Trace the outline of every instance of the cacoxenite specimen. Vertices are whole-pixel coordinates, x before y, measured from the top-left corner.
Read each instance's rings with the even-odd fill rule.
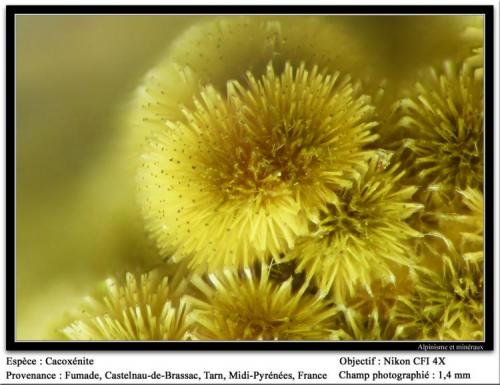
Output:
[[[397,278],[392,271],[395,265],[406,266],[412,264],[409,239],[420,237],[420,233],[411,227],[405,220],[424,207],[421,203],[413,203],[411,199],[417,190],[416,186],[404,186],[399,183],[404,174],[398,163],[384,171],[379,158],[374,157],[356,179],[351,187],[345,189],[327,204],[321,212],[314,232],[298,241],[295,249],[290,252],[290,258],[296,260],[298,271],[305,271],[306,276],[312,277],[319,289],[326,292],[331,291],[337,303],[344,304],[346,299],[355,295],[357,290],[366,290],[371,293],[371,281],[379,280],[386,284],[394,284]]]
[[[348,78],[322,73],[316,66],[309,71],[302,65],[296,70],[287,63],[280,77],[269,64],[266,75],[258,80],[248,73],[248,87],[236,82],[228,82],[225,97],[209,85],[195,101],[195,110],[184,110],[187,123],[166,121],[166,127],[153,133],[139,175],[141,198],[148,227],[163,251],[174,245],[177,257],[192,257],[192,266],[208,271],[228,267],[248,267],[256,260],[278,259],[280,254],[293,248],[297,237],[308,233],[308,221],[318,222],[320,208],[336,200],[336,193],[351,185],[354,176],[367,160],[370,153],[362,148],[375,139],[369,128],[377,124],[369,119],[372,109],[367,96],[357,96]]]
[[[316,18],[267,18],[233,17],[195,26],[176,42],[167,56],[146,79],[145,87],[139,94],[138,127],[148,134],[148,145],[143,151],[138,179],[140,201],[148,230],[157,243],[162,254],[191,259],[191,266],[202,271],[216,270],[226,266],[245,267],[257,260],[268,261],[293,248],[296,238],[308,232],[308,221],[315,221],[320,207],[333,198],[337,190],[350,184],[349,179],[369,156],[363,148],[377,137],[369,131],[375,124],[370,98],[362,94],[359,84],[338,70],[349,67],[359,68],[356,44],[339,27]],[[345,59],[337,54],[348,47],[354,59]],[[338,38],[335,50],[324,42],[331,36]],[[314,36],[310,43],[304,44],[304,34]],[[298,35],[295,22],[303,28]]]
[[[184,296],[183,292],[188,282],[183,278],[184,270],[181,266],[176,272],[168,274],[165,268],[158,268],[143,274],[126,273],[124,279],[107,279],[103,288],[94,296],[87,297],[80,313],[73,322],[60,331],[68,338],[74,340],[181,340],[190,338],[189,303]]]
[[[160,257],[181,262],[186,276],[181,287],[146,274],[136,285],[132,275],[116,295],[109,289],[103,306],[114,311],[104,316],[100,307],[94,306],[90,316],[63,329],[67,338],[135,339],[266,340],[481,339],[483,323],[483,192],[483,109],[481,45],[473,28],[465,34],[475,48],[467,57],[458,57],[413,75],[417,79],[412,89],[400,91],[392,109],[380,108],[366,90],[375,90],[382,80],[362,70],[363,46],[334,22],[326,23],[318,18],[226,17],[194,25],[172,45],[164,58],[148,73],[138,91],[131,116],[134,140],[141,145],[136,180],[145,229],[157,246]],[[181,293],[173,303],[169,289]],[[131,295],[131,286],[138,287],[139,296]]]
[[[483,181],[483,81],[470,66],[449,61],[440,68],[431,67],[421,73],[419,79],[415,85],[412,95],[399,101],[396,114],[399,120],[395,125],[405,137],[394,146],[410,173],[423,188],[424,199],[436,200],[432,195],[443,195],[448,196],[468,187],[481,188]],[[435,202],[440,205],[446,204],[446,199]]]
[[[325,340],[337,332],[333,327],[333,318],[339,311],[332,302],[319,292],[314,294],[307,291],[307,284],[297,289],[293,289],[292,276],[283,282],[278,283],[270,279],[270,268],[264,264],[241,270],[225,269],[217,274],[209,274],[205,280],[199,276],[194,277],[192,283],[197,289],[190,298],[193,309],[191,313],[195,324],[193,334],[195,338],[207,340]]]

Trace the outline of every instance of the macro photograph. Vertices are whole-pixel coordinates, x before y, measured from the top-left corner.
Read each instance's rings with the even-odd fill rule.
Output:
[[[485,88],[491,68],[485,67],[485,14],[467,14],[361,14],[328,12],[300,14],[243,11],[192,13],[166,9],[163,14],[67,14],[23,14],[21,6],[14,16],[14,78],[12,143],[15,153],[15,232],[12,247],[12,320],[14,342],[88,343],[121,341],[179,343],[195,348],[205,342],[253,342],[267,347],[282,342],[317,342],[335,350],[347,343],[391,342],[485,342],[486,304],[485,296],[487,255],[484,208],[486,191],[485,153],[493,134],[492,117],[485,118]]]

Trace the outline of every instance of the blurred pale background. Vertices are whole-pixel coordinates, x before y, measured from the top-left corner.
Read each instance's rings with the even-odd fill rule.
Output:
[[[120,142],[127,129],[120,118],[125,115],[127,103],[143,75],[161,56],[171,40],[191,24],[206,16],[16,16],[16,132],[17,188],[16,324],[16,339],[60,339],[56,331],[64,318],[63,314],[73,306],[103,278],[127,270],[144,270],[158,261],[154,248],[145,237],[135,202],[132,170],[127,165],[127,154],[122,154]],[[437,64],[463,50],[462,32],[467,25],[481,25],[479,18],[442,16],[422,17],[351,17],[330,17],[332,22],[343,23],[366,48],[366,66],[378,66],[378,71],[394,86],[412,78],[421,66]]]

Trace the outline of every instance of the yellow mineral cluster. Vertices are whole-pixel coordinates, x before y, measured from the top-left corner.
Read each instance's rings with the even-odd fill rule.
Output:
[[[187,282],[180,277],[168,277],[165,273],[165,269],[158,268],[147,273],[141,274],[126,273],[124,279],[109,278],[104,283],[98,294],[87,297],[81,307],[81,311],[74,318],[73,322],[61,330],[62,334],[70,340],[91,341],[114,340],[122,341],[131,340],[185,340],[190,338],[190,322],[187,317],[190,309],[189,304],[183,294]]]
[[[128,111],[130,151],[137,155],[136,187],[145,233],[154,241],[163,267],[140,274],[127,273],[124,280],[109,279],[99,295],[89,298],[84,312],[73,317],[71,323],[60,331],[68,340],[209,340],[481,340],[484,335],[483,171],[484,127],[484,73],[482,27],[476,20],[457,19],[444,36],[457,36],[444,51],[431,56],[429,47],[420,47],[415,54],[426,52],[414,62],[427,64],[418,70],[408,63],[391,79],[383,55],[395,47],[370,47],[370,39],[349,26],[353,18],[286,16],[228,16],[207,19],[193,24],[170,45],[166,53],[146,75]],[[405,29],[405,25],[394,20],[385,27]],[[175,272],[165,272],[165,265],[179,266]],[[439,46],[439,41],[428,37],[430,46]],[[381,26],[382,17],[371,26]],[[418,25],[417,16],[408,23]]]

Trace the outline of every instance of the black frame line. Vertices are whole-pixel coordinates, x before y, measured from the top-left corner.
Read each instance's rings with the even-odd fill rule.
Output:
[[[184,5],[150,6],[128,5],[124,6],[102,5],[35,6],[7,5],[6,10],[6,200],[6,248],[5,252],[6,274],[6,351],[153,351],[157,350],[180,351],[337,351],[425,351],[418,347],[424,345],[437,348],[427,350],[433,352],[463,351],[468,352],[493,350],[494,314],[494,200],[494,132],[494,88],[494,44],[493,5],[321,5],[317,6],[297,5],[224,5],[220,6],[204,5],[188,6]],[[409,14],[430,15],[484,15],[484,68],[485,72],[484,93],[484,155],[484,250],[485,254],[484,341],[275,341],[111,341],[107,342],[67,341],[16,341],[15,336],[15,297],[16,219],[15,215],[16,195],[16,185],[15,132],[16,128],[15,83],[15,16],[28,14],[35,15],[178,15],[280,14],[285,15],[322,15],[331,14],[348,15],[405,15]],[[471,350],[459,349],[464,345],[470,346]]]

